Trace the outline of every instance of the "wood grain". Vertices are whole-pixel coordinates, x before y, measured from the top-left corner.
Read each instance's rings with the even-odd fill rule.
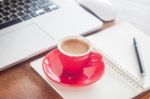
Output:
[[[138,95],[131,99],[150,99],[150,89],[147,90],[142,93]]]
[[[53,90],[41,77],[37,74],[36,73],[31,67],[29,63],[33,60],[37,58],[37,57],[33,59],[23,63],[17,65],[2,72],[0,72],[0,99],[62,99],[62,97]]]

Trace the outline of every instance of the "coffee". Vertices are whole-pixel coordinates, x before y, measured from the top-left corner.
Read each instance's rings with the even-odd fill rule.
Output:
[[[89,49],[89,45],[84,41],[77,39],[71,39],[64,41],[61,45],[62,50],[67,53],[72,54],[79,55],[77,54],[82,54],[88,51]]]

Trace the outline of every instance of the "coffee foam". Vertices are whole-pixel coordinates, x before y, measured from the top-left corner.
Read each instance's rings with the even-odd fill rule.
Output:
[[[69,39],[67,40],[63,42],[62,41],[61,47],[63,51],[67,53],[76,55],[85,53],[90,49],[88,44],[84,41],[79,39]]]

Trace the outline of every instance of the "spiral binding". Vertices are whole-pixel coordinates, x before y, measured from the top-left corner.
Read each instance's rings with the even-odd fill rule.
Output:
[[[103,53],[105,52],[96,47],[92,47],[95,48],[93,49],[99,52],[103,55],[103,59],[106,66],[106,68],[110,69],[109,70],[114,72],[118,74],[116,75],[120,74],[118,75],[125,80],[134,87],[140,91],[143,91],[144,90],[144,86],[143,81],[138,79],[130,73],[124,68],[122,68],[124,67],[120,65],[114,60],[105,53]]]

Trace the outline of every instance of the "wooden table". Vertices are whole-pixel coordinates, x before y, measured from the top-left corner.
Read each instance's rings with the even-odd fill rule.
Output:
[[[0,72],[0,99],[62,99],[62,97],[50,86],[31,68],[30,63],[31,62],[45,55],[47,53],[42,53],[44,54],[35,57],[25,62],[19,64],[4,71]],[[103,30],[113,25],[115,23],[113,22],[109,22],[105,23],[103,28],[101,29]],[[140,98],[143,99],[148,99],[146,98]],[[134,98],[137,99],[141,99],[139,98]]]

